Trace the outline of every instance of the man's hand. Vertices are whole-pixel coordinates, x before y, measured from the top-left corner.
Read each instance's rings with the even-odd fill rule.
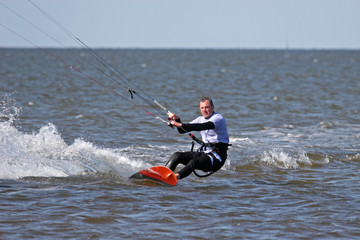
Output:
[[[171,120],[171,125],[177,127],[182,127],[182,123],[181,122],[177,122],[173,120]]]
[[[182,123],[177,121],[178,120],[181,118],[173,113],[169,112],[168,115],[170,122],[171,120],[171,125],[177,127],[182,127]]]
[[[168,114],[169,120],[177,120],[181,118],[173,113],[169,112]]]

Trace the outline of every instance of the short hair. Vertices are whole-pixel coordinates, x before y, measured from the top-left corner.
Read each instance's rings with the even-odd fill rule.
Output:
[[[202,102],[209,101],[211,106],[214,106],[212,99],[209,97],[203,97],[200,102]]]

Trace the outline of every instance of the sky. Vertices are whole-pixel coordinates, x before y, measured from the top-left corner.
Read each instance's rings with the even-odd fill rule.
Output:
[[[360,49],[360,0],[355,0],[31,0],[73,34],[92,48],[210,48],[269,49]],[[0,47],[79,47],[79,45],[27,0],[0,0],[0,43]]]

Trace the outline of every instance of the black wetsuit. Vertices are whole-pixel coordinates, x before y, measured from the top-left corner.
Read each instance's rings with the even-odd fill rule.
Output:
[[[203,150],[195,152],[177,152],[172,155],[169,161],[166,166],[173,171],[175,170],[178,164],[182,164],[186,166],[179,171],[180,179],[184,178],[191,174],[195,169],[201,170],[205,172],[215,172],[221,168],[224,164],[227,157],[227,151],[229,143],[225,142],[216,142],[214,143],[206,143],[206,147],[205,145],[204,148],[208,148],[207,152]],[[184,133],[194,131],[204,131],[217,128],[216,127],[213,121],[207,121],[203,123],[193,123],[183,124],[181,128],[178,128],[179,133]],[[226,125],[225,123],[225,129],[227,135]],[[176,121],[180,122],[180,119]],[[209,151],[210,147],[211,151]]]

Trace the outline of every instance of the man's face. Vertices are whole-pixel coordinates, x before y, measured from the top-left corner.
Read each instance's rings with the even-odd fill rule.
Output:
[[[211,106],[210,101],[207,100],[203,102],[200,102],[200,109],[201,113],[204,118],[209,118],[214,112],[214,106]]]

